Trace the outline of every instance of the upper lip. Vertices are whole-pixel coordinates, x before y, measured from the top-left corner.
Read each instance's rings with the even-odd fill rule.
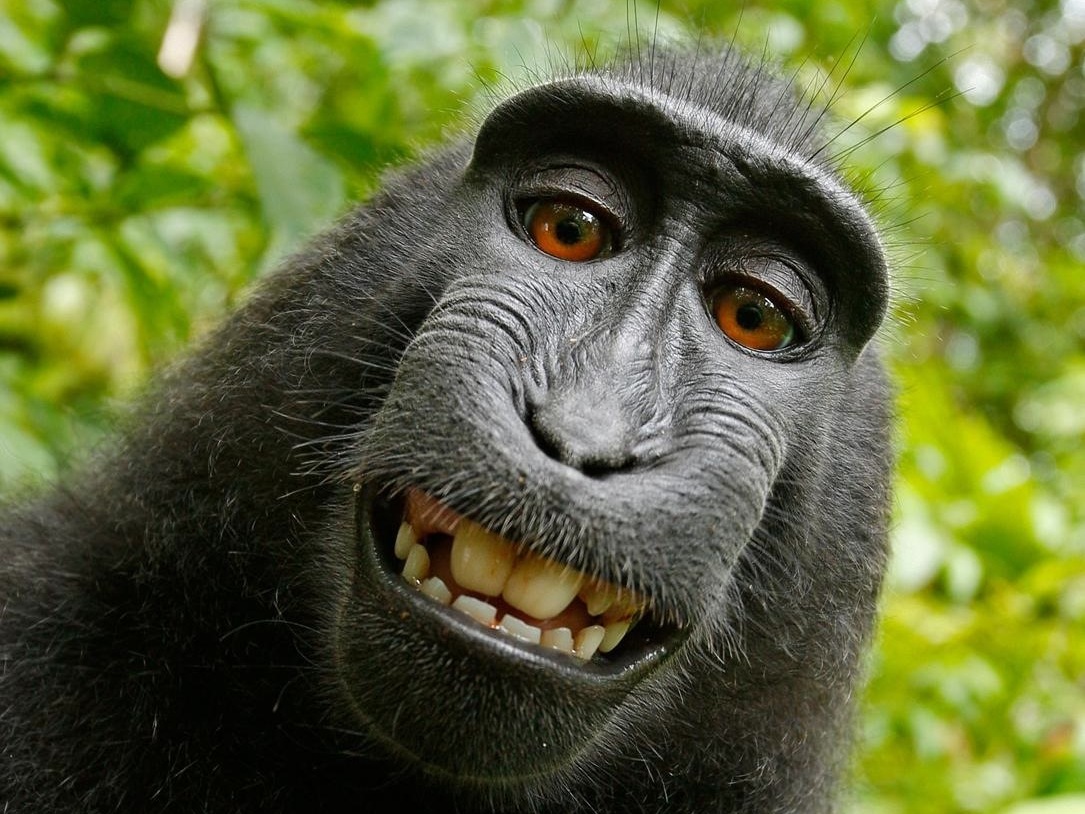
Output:
[[[415,488],[393,498],[372,486],[362,491],[365,520],[375,545],[375,559],[388,582],[421,612],[437,616],[448,627],[479,643],[496,645],[499,651],[550,663],[564,671],[579,669],[605,673],[623,673],[656,663],[676,646],[680,628],[657,623],[648,597],[540,556],[487,530]],[[494,550],[500,573],[475,571],[470,564],[471,554],[487,553]],[[460,561],[458,568],[452,563],[454,537]],[[453,571],[473,587],[461,586]],[[457,611],[446,606],[456,601]],[[406,578],[399,572],[406,566]]]

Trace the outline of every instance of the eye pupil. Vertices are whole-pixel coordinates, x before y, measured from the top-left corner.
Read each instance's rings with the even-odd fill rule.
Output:
[[[738,308],[736,314],[736,320],[739,326],[748,331],[753,331],[758,329],[764,322],[764,316],[760,306],[755,304],[746,304]]]
[[[570,216],[558,222],[555,227],[555,235],[560,242],[571,246],[580,242],[584,236],[584,230],[581,223],[574,217]]]

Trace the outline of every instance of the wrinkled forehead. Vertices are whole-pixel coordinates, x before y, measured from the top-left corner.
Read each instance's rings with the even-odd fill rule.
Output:
[[[472,165],[500,161],[509,150],[546,152],[590,148],[598,152],[635,150],[668,164],[667,158],[692,151],[698,152],[698,172],[715,170],[725,184],[746,184],[775,192],[783,188],[801,192],[810,202],[832,210],[835,218],[849,222],[861,233],[854,236],[873,246],[878,246],[877,234],[861,202],[826,164],[805,156],[781,138],[774,137],[805,126],[797,102],[779,106],[775,133],[743,121],[742,109],[722,110],[703,106],[692,100],[604,76],[591,75],[539,85],[515,95],[496,107],[485,121],[477,137]]]

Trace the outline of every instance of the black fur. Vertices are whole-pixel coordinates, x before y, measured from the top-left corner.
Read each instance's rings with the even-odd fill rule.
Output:
[[[819,109],[802,105],[767,71],[726,52],[716,57],[671,55],[571,76],[522,92],[493,110],[478,135],[388,179],[383,192],[264,282],[246,306],[161,380],[111,451],[47,494],[7,510],[0,538],[0,810],[9,814],[68,812],[825,812],[846,762],[853,698],[884,565],[889,454],[887,389],[871,338],[885,311],[887,280],[881,246],[861,205],[820,157]],[[651,597],[653,622],[674,633],[663,654],[630,666],[583,666],[448,624],[377,568],[372,529],[381,500],[415,485],[513,540]],[[803,283],[815,321],[806,344],[773,356],[742,350],[719,333],[704,300],[721,273],[757,273],[766,264]],[[520,228],[516,196],[569,189],[603,196],[621,212],[620,239],[613,256],[586,263],[562,263],[535,250]]]

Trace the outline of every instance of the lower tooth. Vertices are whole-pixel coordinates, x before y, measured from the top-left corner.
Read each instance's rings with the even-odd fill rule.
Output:
[[[605,634],[599,646],[600,652],[607,653],[614,649],[622,640],[632,625],[632,619],[627,619],[622,621],[611,623],[605,626]]]
[[[428,552],[424,546],[417,544],[413,544],[408,552],[401,575],[409,582],[419,582],[428,575],[430,565]]]
[[[545,646],[571,654],[574,652],[574,642],[571,630],[569,628],[561,627],[542,631],[541,636],[540,643]]]
[[[452,607],[470,616],[482,624],[488,626],[493,626],[496,621],[496,607],[468,595],[461,595],[452,602]]]
[[[424,580],[420,586],[421,592],[434,599],[444,605],[449,605],[452,600],[452,596],[451,592],[443,581],[438,577],[434,576]]]
[[[574,654],[585,661],[590,660],[597,650],[602,642],[606,632],[604,627],[597,625],[593,625],[583,628],[576,636],[574,646]]]
[[[530,625],[510,614],[506,614],[500,622],[499,627],[513,636],[535,644],[540,643],[542,632],[540,628]]]

